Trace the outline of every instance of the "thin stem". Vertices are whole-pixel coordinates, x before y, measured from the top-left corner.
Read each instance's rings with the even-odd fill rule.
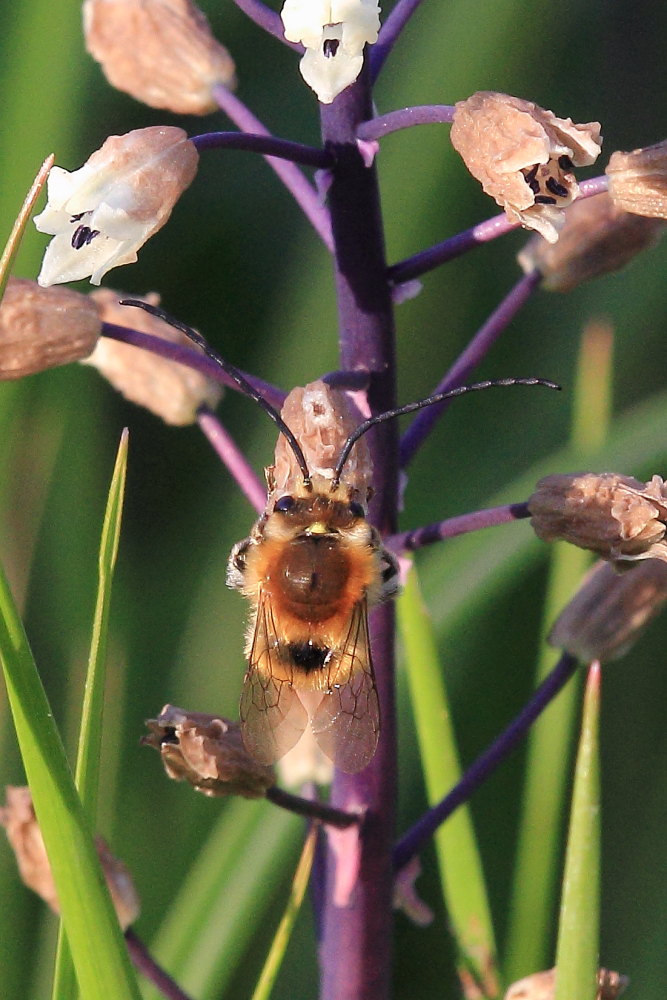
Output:
[[[413,106],[387,113],[360,124],[356,134],[358,138],[365,141],[375,140],[396,131],[419,125],[449,123],[453,120],[454,107],[449,105],[429,105],[425,106]]]
[[[201,429],[243,493],[257,513],[262,513],[266,505],[266,489],[257,475],[229,433],[216,416],[208,407],[202,406],[197,413],[197,421]]]
[[[190,138],[198,151],[213,149],[227,149],[254,152],[317,168],[330,168],[332,164],[332,156],[326,151],[269,135],[243,132],[223,132],[204,133]]]
[[[363,814],[346,812],[327,805],[318,801],[301,797],[290,793],[274,785],[266,791],[266,798],[274,804],[295,813],[341,829],[346,829],[361,822],[363,818]]]
[[[271,167],[294,198],[328,249],[332,251],[333,243],[329,214],[318,193],[296,165],[289,161],[266,156],[266,161]],[[220,109],[243,131],[267,136],[271,134],[239,98],[222,85],[217,85],[213,92]]]
[[[421,851],[437,829],[459,806],[468,801],[476,789],[492,774],[524,737],[534,722],[576,672],[578,668],[578,661],[569,654],[563,653],[555,668],[537,689],[519,714],[492,744],[480,755],[450,792],[435,806],[426,813],[398,842],[394,851],[394,867],[399,870]]]
[[[519,280],[475,335],[462,353],[435,389],[433,394],[444,392],[464,383],[469,374],[482,360],[503,331],[505,330],[539,285],[542,277],[538,271],[534,271]],[[423,411],[415,418],[402,438],[400,455],[402,467],[407,466],[430,433],[438,419],[452,402],[446,400]]]
[[[280,15],[272,10],[259,0],[233,0],[236,4],[254,23],[289,47],[299,52],[303,52],[303,47],[298,43],[289,42],[284,36],[284,29]]]
[[[372,46],[370,58],[372,81],[376,80],[388,56],[406,24],[419,5],[422,0],[398,0],[382,27],[376,44]]]
[[[524,502],[480,510],[448,519],[388,537],[384,540],[388,548],[398,553],[413,551],[430,544],[460,535],[485,528],[498,526],[531,516],[527,503]]]
[[[163,338],[138,331],[130,328],[104,322],[101,327],[103,335],[115,340],[132,345],[191,368],[229,388],[238,390],[238,385],[218,365],[205,355],[192,348],[174,343]],[[253,376],[242,373],[255,390],[276,408],[282,408],[286,394],[276,387]]]
[[[511,222],[504,213],[501,213],[389,267],[388,276],[393,285],[397,285],[416,278],[465,253],[482,244],[497,238],[519,227],[519,223]],[[583,181],[579,185],[579,198],[591,197],[608,190],[608,181],[605,175]]]
[[[136,969],[141,972],[143,976],[151,982],[166,1000],[190,1000],[189,996],[179,986],[158,964],[150,954],[146,946],[130,927],[125,933],[125,939],[130,957]]]

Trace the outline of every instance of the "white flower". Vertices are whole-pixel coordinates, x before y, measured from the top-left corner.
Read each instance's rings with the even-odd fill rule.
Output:
[[[166,223],[179,196],[190,184],[197,170],[198,152],[182,129],[173,127],[149,127],[118,136],[110,136],[80,169],[71,173],[59,167],[52,167],[47,181],[48,201],[46,209],[34,220],[38,231],[55,236],[46,249],[38,282],[42,286],[77,280],[90,275],[92,284],[99,284],[105,273],[114,267],[136,261],[138,249]]]
[[[380,7],[372,0],[286,0],[281,13],[286,39],[304,44],[306,51],[300,63],[301,74],[323,104],[331,103],[337,95],[357,79],[362,67],[364,46],[377,40],[380,25],[379,16]]]

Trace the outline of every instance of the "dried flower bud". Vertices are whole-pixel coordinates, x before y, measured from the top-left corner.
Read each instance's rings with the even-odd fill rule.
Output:
[[[654,476],[646,485],[632,478],[611,473],[596,474],[585,473],[572,475],[552,475],[541,480],[528,504],[535,533],[545,541],[564,540],[583,548],[592,550],[607,560],[667,559],[667,543],[664,539],[667,515],[667,488],[659,476]]]
[[[640,215],[667,219],[667,140],[652,146],[638,149],[630,153],[614,152],[605,171],[609,180],[609,192],[614,202],[620,209]]]
[[[364,46],[377,40],[380,24],[379,15],[380,9],[375,0],[285,0],[281,15],[287,40],[304,44],[306,51],[300,63],[300,71],[305,81],[316,93],[320,102],[327,104],[357,79],[362,67]]]
[[[511,985],[507,991],[504,1000],[553,1000],[555,992],[555,981],[556,969],[551,969],[546,971],[535,973]],[[629,981],[627,977],[601,968],[598,973],[598,991],[595,1000],[616,1000],[627,986]]]
[[[663,234],[667,223],[660,219],[649,219],[618,209],[607,192],[592,197],[578,200],[565,210],[565,222],[556,244],[551,245],[538,236],[531,238],[518,255],[518,260],[525,273],[538,269],[543,276],[543,287],[551,291],[568,292],[584,282],[621,269],[642,251],[656,244]]]
[[[86,357],[95,347],[101,332],[101,320],[93,303],[85,296],[69,289],[59,288],[44,289],[32,281],[10,277],[0,304],[0,379],[14,379]]]
[[[320,476],[330,482],[343,445],[349,435],[363,419],[358,416],[345,392],[329,388],[324,382],[318,381],[301,388],[294,388],[287,397],[281,412],[282,417],[298,439],[309,469],[314,476]],[[270,496],[279,497],[293,490],[303,477],[289,445],[282,435],[277,440],[274,463],[267,471]],[[351,489],[350,496],[365,504],[370,494],[373,471],[367,442],[363,437],[355,444],[344,470],[344,482]]]
[[[71,173],[59,167],[52,167],[47,181],[48,205],[34,221],[38,231],[54,235],[45,252],[38,281],[43,286],[82,279],[90,275],[92,284],[100,284],[101,279],[111,268],[136,261],[138,249],[166,223],[176,202],[195,177],[199,157],[195,147],[181,128],[158,126],[132,131],[120,136],[110,136],[80,169]]]
[[[60,912],[56,889],[41,832],[35,814],[29,788],[8,786],[6,790],[6,806],[0,810],[0,825],[5,827],[8,839],[14,851],[21,878],[26,885],[40,896],[55,912]],[[139,899],[127,868],[112,855],[105,841],[99,835],[95,840],[97,851],[120,925],[124,930],[137,919],[140,911]]]
[[[505,211],[508,218],[538,232],[549,242],[557,242],[559,229],[563,223],[562,210],[578,196],[578,188],[572,167],[594,164],[601,148],[600,125],[595,122],[577,125],[570,119],[560,119],[531,102],[496,92],[478,92],[456,105],[451,132],[452,144],[462,157],[468,169],[485,190]]]
[[[621,573],[607,562],[597,563],[584,578],[578,591],[556,621],[548,639],[552,646],[565,650],[587,664],[593,660],[608,661],[621,657],[636,642],[645,626],[661,609],[667,598],[667,565],[661,560],[645,559]]]
[[[152,734],[142,738],[142,744],[159,749],[167,775],[176,780],[184,780],[207,796],[239,795],[248,798],[260,798],[276,783],[273,768],[257,763],[245,749],[239,724],[216,716],[185,711],[171,705],[165,705],[159,717],[145,722]]]
[[[189,0],[85,0],[83,7],[83,21],[86,46],[91,55],[100,63],[107,79],[113,86],[152,107],[166,109],[175,113],[203,115],[218,109],[212,94],[213,88],[220,84],[232,89],[235,85],[235,66],[227,50],[213,37],[206,16]]]
[[[222,389],[219,384],[190,368],[136,347],[107,337],[101,337],[94,351],[84,362],[95,367],[124,397],[148,409],[169,424],[179,426],[195,422],[198,408],[203,405],[215,408],[221,399]],[[96,305],[103,322],[132,328],[177,344],[200,350],[182,333],[156,317],[142,310],[123,307],[118,303],[125,295],[105,288],[91,293],[90,298]],[[153,305],[158,305],[161,297],[156,293],[151,293],[141,299]]]

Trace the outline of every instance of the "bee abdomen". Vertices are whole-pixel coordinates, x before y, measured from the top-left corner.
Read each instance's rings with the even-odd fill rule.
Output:
[[[293,664],[307,674],[319,670],[324,666],[330,651],[328,647],[316,645],[310,641],[299,643],[290,643],[288,648]]]

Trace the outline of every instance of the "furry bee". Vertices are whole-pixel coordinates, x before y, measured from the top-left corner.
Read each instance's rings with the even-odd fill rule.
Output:
[[[540,385],[559,390],[555,383],[539,378],[508,378],[458,386],[358,422],[345,394],[318,381],[289,394],[280,414],[236,367],[219,356],[198,332],[158,307],[140,300],[122,300],[120,304],[141,308],[183,332],[223,371],[228,379],[266,412],[280,430],[274,465],[267,469],[267,507],[248,537],[232,548],[227,571],[227,585],[242,592],[253,605],[245,644],[248,663],[240,706],[243,738],[249,751],[260,763],[272,764],[296,744],[309,724],[320,748],[343,772],[356,773],[372,761],[379,737],[380,715],[368,634],[368,610],[397,591],[398,564],[365,517],[372,492],[372,463],[363,435],[380,423],[476,390],[515,385]]]
[[[280,416],[295,433],[308,469],[307,479],[284,435],[279,438],[274,465],[267,469],[268,505],[248,538],[235,545],[228,564],[227,585],[240,590],[252,604],[246,647],[248,662],[240,708],[244,739],[249,752],[261,763],[271,763],[286,754],[309,725],[321,749],[341,769],[352,774],[366,766],[374,755],[379,735],[380,719],[368,632],[368,609],[396,593],[398,573],[395,557],[385,549],[375,528],[366,520],[366,506],[371,494],[372,469],[366,444],[361,440],[347,465],[344,482],[334,475],[343,444],[358,424],[344,393],[317,382],[289,394]]]

